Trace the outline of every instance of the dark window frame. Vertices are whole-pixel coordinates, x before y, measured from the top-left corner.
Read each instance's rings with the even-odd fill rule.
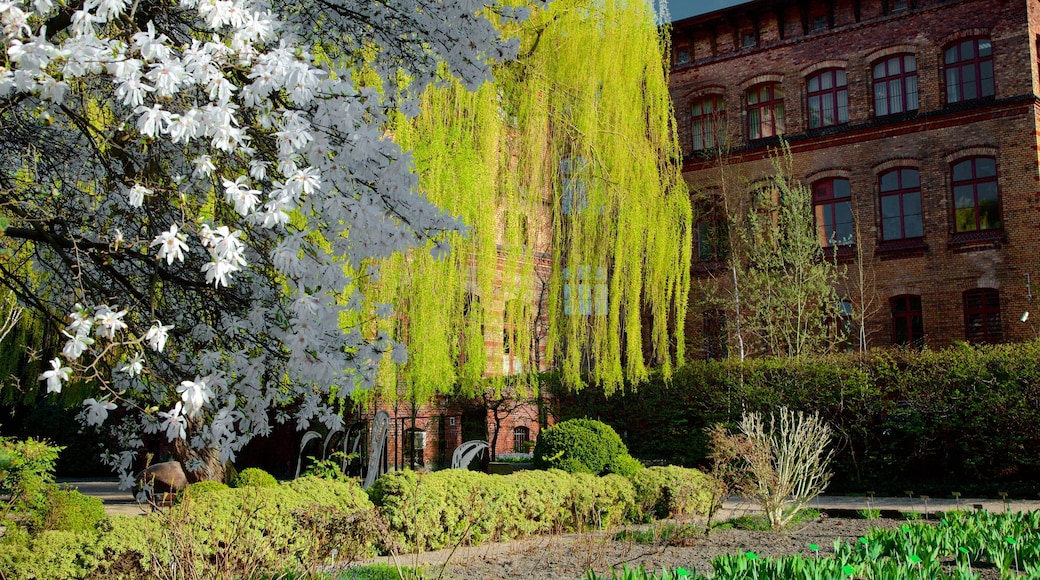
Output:
[[[905,54],[890,55],[874,62],[871,68],[873,77],[872,86],[875,117],[881,117],[920,110],[920,100],[917,63],[915,54]],[[898,87],[900,92],[897,98],[893,96],[892,87]],[[901,110],[893,110],[892,103],[898,103]],[[908,70],[908,58],[914,69]],[[878,75],[879,67],[883,67],[882,74]],[[885,89],[883,95],[878,93],[881,88]],[[882,102],[884,106],[882,111]]]
[[[880,234],[882,243],[904,240],[921,240],[924,236],[923,202],[919,171],[915,168],[899,167],[884,172],[878,176],[878,189],[880,220]],[[886,216],[885,209],[886,201],[893,198],[897,199],[898,207],[898,214]],[[908,217],[917,216],[919,233],[915,235],[907,233],[907,227]],[[915,195],[917,199],[917,214],[907,213],[907,201]],[[897,236],[886,226],[886,222],[897,218],[899,226],[899,232]],[[895,186],[886,190],[886,177],[895,174]],[[909,179],[911,172],[915,177],[914,181]]]
[[[830,68],[818,72],[807,78],[806,83],[808,127],[813,129],[841,125],[849,122],[848,78],[845,69],[839,68]],[[826,113],[829,105],[831,116],[829,120]]]
[[[814,222],[819,242],[823,248],[850,247],[855,245],[854,228],[854,221],[850,180],[843,177],[833,177],[819,180],[813,183],[812,190],[812,198]],[[848,210],[848,221],[839,221],[839,208],[847,204]],[[837,195],[835,184],[840,182],[844,183],[845,195]],[[847,236],[839,236],[841,225],[848,225]],[[829,225],[826,218],[830,219]],[[821,217],[824,218],[821,224]]]
[[[748,140],[754,140],[779,136],[785,132],[785,111],[783,86],[778,82],[768,82],[758,84],[745,91],[744,99],[747,110],[747,130]]]
[[[921,295],[903,294],[889,298],[890,311],[892,320],[892,343],[896,345],[911,346],[919,349],[924,346],[924,330]]]
[[[999,184],[999,171],[996,158],[992,156],[974,156],[956,160],[950,166],[950,174],[953,220],[953,231],[955,235],[969,235],[980,232],[999,232],[1003,230],[1002,207],[1002,202]],[[979,200],[980,186],[984,187],[991,185],[995,196],[996,216],[996,225],[990,225],[984,222],[983,216],[985,212],[981,211],[981,205]],[[969,187],[971,191],[972,203],[970,207],[973,218],[970,228],[961,226],[960,210],[967,210],[970,206],[958,207],[958,191]],[[992,175],[980,175],[979,162],[983,160],[991,162],[993,168]],[[967,178],[957,179],[957,170],[966,164],[970,166],[971,176]]]
[[[1001,307],[1000,302],[999,290],[991,288],[977,288],[968,290],[962,293],[965,327],[965,339],[970,343],[989,343],[994,344],[1003,341],[1003,333],[1000,312]]]
[[[698,151],[712,149],[718,146],[724,136],[720,134],[720,129],[725,129],[726,110],[724,96],[719,94],[701,96],[691,104],[690,124],[691,130],[691,150]],[[710,105],[710,110],[705,105]]]
[[[995,74],[992,41],[986,36],[959,40],[943,49],[943,77],[945,85],[945,96],[947,105],[995,96]],[[989,48],[982,47],[984,42]]]
[[[513,451],[516,453],[526,453],[525,444],[532,439],[530,439],[530,428],[526,426],[514,426],[513,431]]]

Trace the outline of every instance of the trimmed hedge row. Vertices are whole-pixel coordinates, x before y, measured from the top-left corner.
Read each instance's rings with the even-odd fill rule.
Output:
[[[705,514],[709,506],[706,476],[695,470],[676,467],[639,469],[631,478],[613,474],[599,477],[584,473],[568,473],[557,469],[524,471],[502,476],[463,470],[445,470],[423,475],[408,471],[388,473],[377,480],[370,491],[371,498],[388,522],[396,543],[411,551],[437,549],[461,543],[476,544],[544,533],[557,533],[676,515]]]
[[[743,409],[767,414],[783,404],[795,410],[818,411],[835,430],[837,450],[831,491],[904,494],[906,490],[937,495],[958,491],[968,494],[1008,490],[1020,496],[1036,497],[1040,476],[1040,342],[974,347],[963,345],[940,351],[881,351],[865,355],[832,356],[801,360],[775,359],[691,363],[675,372],[670,381],[655,379],[607,398],[593,388],[570,394],[546,377],[543,383],[557,398],[559,419],[595,415],[625,435],[630,453],[637,458],[686,465],[704,465],[707,456],[705,428],[717,422],[736,424]]]
[[[211,481],[191,485],[165,514],[148,517],[96,517],[97,499],[63,491],[49,520],[58,528],[32,533],[12,525],[0,539],[0,569],[9,577],[37,580],[76,578],[115,578],[138,579],[155,577],[174,561],[185,575],[220,577],[227,569],[264,575],[315,567],[328,561],[334,550],[339,559],[357,559],[390,549],[424,550],[539,534],[603,527],[664,516],[703,513],[708,509],[705,475],[695,470],[673,467],[640,468],[630,479],[619,475],[597,476],[559,471],[522,471],[504,477],[465,470],[446,470],[423,475],[410,471],[386,473],[367,494],[355,480],[341,481],[308,476],[270,487],[248,486],[233,488]],[[263,484],[268,480],[260,473],[249,477]]]

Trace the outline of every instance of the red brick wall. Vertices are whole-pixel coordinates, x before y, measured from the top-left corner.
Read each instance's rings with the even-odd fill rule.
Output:
[[[871,298],[877,307],[868,324],[871,346],[890,343],[889,297],[906,293],[921,294],[926,344],[935,348],[965,338],[962,292],[979,287],[999,289],[1004,340],[1021,340],[1037,336],[1040,327],[1018,321],[1023,311],[1040,308],[1026,299],[1026,276],[1040,284],[1040,245],[1038,241],[1037,72],[1037,34],[1040,29],[1040,5],[1022,0],[910,0],[910,9],[886,13],[893,0],[839,0],[832,2],[763,1],[676,23],[673,32],[673,50],[693,49],[690,65],[673,67],[670,84],[683,145],[690,148],[690,105],[698,95],[721,93],[725,97],[731,145],[727,170],[730,183],[751,182],[771,171],[765,156],[769,142],[746,143],[743,90],[767,75],[781,80],[785,92],[786,134],[794,155],[794,174],[808,185],[812,177],[838,172],[848,176],[852,189],[854,212],[861,227],[860,244]],[[955,245],[950,164],[970,154],[991,154],[997,160],[1003,239],[972,245]],[[879,173],[896,165],[920,169],[926,250],[902,258],[878,252],[880,212],[877,193]],[[946,107],[942,51],[949,42],[974,35],[992,39],[996,97]],[[920,97],[918,114],[878,120],[873,111],[872,64],[886,54],[916,54]],[[807,130],[806,78],[813,70],[837,65],[848,71],[849,123],[821,130]],[[695,192],[717,188],[719,172],[715,162],[688,150],[683,172]],[[756,26],[759,41],[756,47],[742,48],[733,44],[732,27]],[[688,324],[693,349],[698,349],[702,321],[696,294]],[[716,277],[724,285],[725,273],[701,267],[694,272],[703,281]],[[814,18],[821,13],[828,17],[828,29],[812,31]]]

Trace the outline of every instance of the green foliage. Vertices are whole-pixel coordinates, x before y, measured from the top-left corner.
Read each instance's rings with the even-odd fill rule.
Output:
[[[305,502],[331,506],[347,511],[356,510],[371,510],[374,506],[367,493],[356,479],[333,481],[315,476],[306,476],[297,478],[281,485],[295,492]]]
[[[59,488],[56,484],[48,487],[45,493],[46,499],[46,508],[40,526],[41,530],[66,531],[70,532],[93,531],[106,517],[103,503],[100,498],[85,495],[76,490]]]
[[[260,468],[246,468],[237,474],[231,481],[230,487],[236,488],[245,487],[277,487],[279,484],[276,478]]]
[[[347,454],[342,451],[335,451],[328,459],[317,459],[314,457],[309,457],[311,463],[304,469],[303,476],[316,476],[323,479],[331,480],[346,481],[350,479],[343,471],[343,466],[358,459],[358,453]]]
[[[210,493],[219,492],[229,489],[228,485],[216,481],[206,480],[190,484],[177,496],[176,501],[178,502]]]
[[[6,496],[7,500],[0,500],[0,516],[6,517],[13,514],[27,520],[30,525],[37,525],[40,519],[47,509],[47,494],[48,486],[53,485],[53,472],[55,463],[62,448],[35,439],[19,440],[3,437],[0,440],[0,496]]]
[[[605,468],[605,473],[627,476],[633,475],[644,468],[643,464],[629,454],[625,453],[614,456],[607,464]]]
[[[631,483],[624,477],[613,475],[603,477],[557,470],[541,471],[523,471],[503,476],[464,470],[445,470],[422,475],[409,471],[391,472],[378,479],[370,490],[370,496],[388,522],[394,536],[394,544],[413,550],[437,549],[462,543],[477,544],[488,541],[516,538],[534,534],[569,531],[619,524],[634,509],[635,493]]]
[[[587,419],[571,419],[552,426],[540,432],[534,451],[534,466],[540,469],[555,468],[574,473],[586,473],[597,474],[607,473],[608,464],[620,455],[627,455],[628,451],[618,434],[608,425],[599,421]]]
[[[907,488],[939,498],[955,490],[966,494],[995,495],[998,490],[1007,490],[1017,497],[1035,497],[1040,490],[1040,430],[1035,429],[1040,401],[1040,342],[969,347],[936,351],[880,351],[862,355],[831,355],[793,360],[772,358],[691,363],[676,371],[668,382],[659,377],[608,398],[591,390],[573,393],[544,376],[542,383],[558,401],[558,417],[596,416],[628,434],[628,448],[634,457],[687,465],[703,465],[708,458],[706,428],[718,422],[735,426],[744,410],[767,413],[781,406],[819,414],[834,430],[831,492],[862,492],[869,489],[881,494],[902,495]]]
[[[636,510],[635,519],[641,521],[707,514],[712,500],[711,488],[712,484],[710,478],[698,470],[674,466],[655,466],[640,470],[630,476],[636,495]]]

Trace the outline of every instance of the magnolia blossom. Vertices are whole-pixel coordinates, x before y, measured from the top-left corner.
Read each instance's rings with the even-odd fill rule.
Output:
[[[178,232],[178,225],[172,224],[170,229],[157,236],[149,246],[159,246],[157,253],[157,258],[161,260],[165,258],[168,265],[176,261],[184,262],[184,251],[188,251],[188,247],[185,242],[184,235]]]
[[[193,418],[200,414],[205,405],[213,397],[213,393],[204,380],[197,380],[195,381],[183,381],[177,389],[181,396],[184,406],[184,410],[189,418]]]
[[[145,196],[153,195],[153,191],[146,187],[139,184],[134,184],[129,191],[128,196],[130,205],[136,208],[140,208],[142,206]]]
[[[86,412],[85,420],[88,425],[100,426],[107,419],[109,411],[116,409],[116,405],[105,399],[99,401],[93,398],[88,398],[82,403],[86,407],[85,414]]]
[[[142,372],[144,365],[144,359],[141,353],[137,352],[124,363],[118,370],[132,377],[138,376]]]
[[[98,324],[97,332],[99,336],[106,338],[110,340],[114,338],[116,332],[127,328],[126,323],[121,319],[127,314],[127,310],[115,311],[105,305],[97,307],[95,315],[95,319]]]
[[[94,344],[95,340],[87,335],[80,334],[70,335],[66,332],[63,332],[69,339],[63,348],[62,353],[67,359],[72,360],[78,359],[90,346]]]
[[[51,370],[46,371],[40,375],[39,380],[47,382],[47,393],[57,393],[61,391],[62,387],[62,383],[70,380],[72,373],[71,367],[63,367],[60,359],[55,358],[50,361],[51,365]]]
[[[144,338],[148,343],[151,348],[157,352],[163,352],[168,338],[168,331],[173,329],[173,325],[163,325],[157,320],[148,330]]]
[[[182,408],[182,403],[178,401],[170,412],[159,412],[158,415],[164,419],[160,425],[161,429],[165,431],[168,440],[183,439],[186,437],[186,418],[181,414]]]

